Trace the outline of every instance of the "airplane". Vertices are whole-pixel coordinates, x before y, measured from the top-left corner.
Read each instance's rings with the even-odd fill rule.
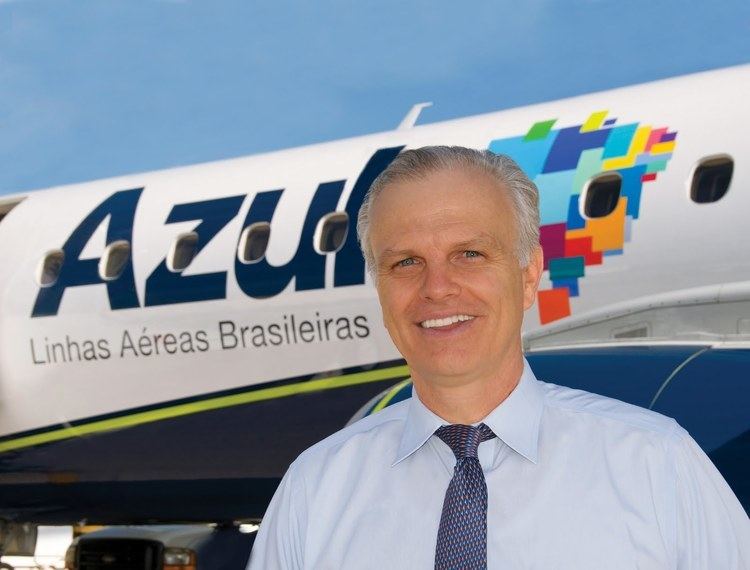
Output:
[[[750,392],[745,385],[750,362],[750,236],[745,227],[750,204],[745,125],[750,124],[750,64],[417,127],[421,104],[414,107],[396,130],[271,153],[21,193],[0,198],[0,521],[11,525],[259,521],[286,467],[302,450],[359,417],[410,396],[409,371],[382,325],[379,305],[353,230],[358,209],[371,182],[404,149],[436,144],[469,146],[512,156],[539,187],[545,271],[535,305],[524,317],[524,348],[539,378],[613,396],[675,417],[707,451],[750,512]]]

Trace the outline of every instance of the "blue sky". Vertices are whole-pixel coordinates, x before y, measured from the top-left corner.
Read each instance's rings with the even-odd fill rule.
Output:
[[[593,0],[461,3],[437,1],[346,1],[286,2],[163,0],[0,0],[0,194],[249,154],[386,130],[395,127],[414,102],[433,101],[435,106],[424,111],[419,122],[427,123],[718,67],[750,62],[750,4],[747,0],[659,2]]]

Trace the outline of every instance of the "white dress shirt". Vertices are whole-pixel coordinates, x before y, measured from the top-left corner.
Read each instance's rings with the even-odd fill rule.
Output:
[[[673,420],[656,413],[595,394],[537,381],[526,361],[522,377],[511,395],[483,420],[498,437],[480,444],[478,453],[488,486],[488,569],[600,570],[637,569],[723,570],[750,569],[750,521],[730,488],[694,440]],[[433,433],[446,422],[426,408],[415,394],[411,398],[387,408],[336,433],[302,453],[286,473],[264,517],[249,561],[249,570],[304,569],[433,569],[436,541],[444,496],[456,462],[452,450]]]

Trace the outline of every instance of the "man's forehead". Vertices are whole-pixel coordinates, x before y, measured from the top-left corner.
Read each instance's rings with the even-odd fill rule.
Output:
[[[421,176],[394,181],[383,188],[372,204],[370,210],[370,225],[374,227],[381,224],[400,224],[408,221],[413,223],[425,220],[429,223],[470,217],[474,218],[493,209],[493,216],[514,215],[511,197],[506,186],[485,172],[474,169],[465,168],[456,170],[436,170]]]
[[[371,209],[371,225],[375,226],[382,223],[429,220],[444,221],[469,217],[474,218],[492,210],[492,216],[514,215],[511,198],[504,185],[484,174],[480,176],[472,172],[435,172],[430,177],[396,181],[385,186],[373,202]]]

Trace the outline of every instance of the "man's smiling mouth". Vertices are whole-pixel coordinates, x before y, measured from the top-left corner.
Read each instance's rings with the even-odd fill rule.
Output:
[[[429,319],[421,322],[420,325],[423,328],[437,328],[449,326],[459,322],[469,321],[476,317],[463,314],[459,314],[441,318],[433,319]]]

